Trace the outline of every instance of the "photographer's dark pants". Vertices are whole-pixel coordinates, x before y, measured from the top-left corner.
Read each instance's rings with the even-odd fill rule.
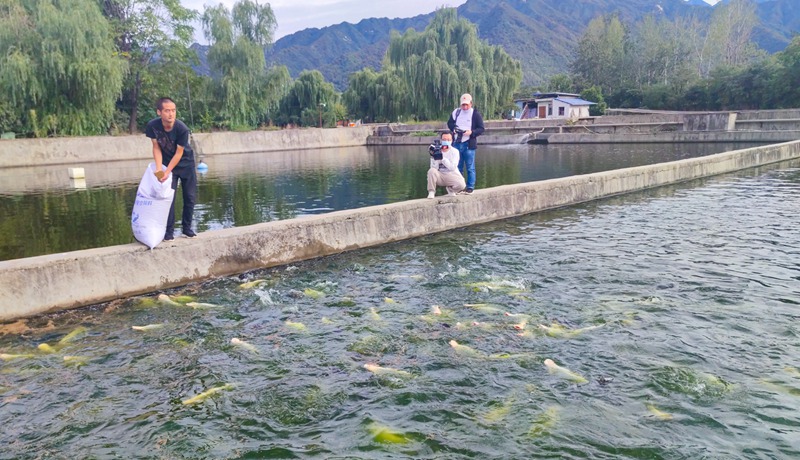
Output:
[[[196,170],[192,162],[192,165],[184,167],[178,166],[172,172],[172,189],[177,191],[178,181],[180,181],[183,201],[183,207],[181,224],[182,230],[185,233],[192,228],[193,212],[197,196],[197,177]],[[173,235],[175,223],[175,198],[173,198],[169,213],[166,231],[166,235]]]

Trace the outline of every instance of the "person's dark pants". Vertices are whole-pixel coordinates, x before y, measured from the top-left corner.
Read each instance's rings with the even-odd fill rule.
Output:
[[[190,166],[184,167],[178,166],[172,172],[172,189],[177,191],[178,182],[180,179],[183,202],[183,206],[181,226],[184,234],[192,228],[193,212],[197,196],[197,174],[193,164]],[[173,235],[175,223],[175,198],[173,198],[169,213],[166,231],[166,235]]]

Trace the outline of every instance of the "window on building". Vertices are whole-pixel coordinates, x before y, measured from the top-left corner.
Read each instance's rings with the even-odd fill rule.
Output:
[[[552,105],[548,105],[548,115],[553,115]]]
[[[565,114],[565,107],[559,107],[558,112],[559,112],[558,115],[560,116],[564,116]]]

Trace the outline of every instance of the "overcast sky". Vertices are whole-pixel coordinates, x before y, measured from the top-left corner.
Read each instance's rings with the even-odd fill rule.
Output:
[[[467,0],[275,0],[269,1],[259,0],[260,4],[269,3],[277,19],[278,27],[275,36],[275,40],[303,29],[315,27],[320,28],[344,22],[356,23],[365,18],[406,18],[435,11],[438,6],[460,6]],[[230,9],[236,0],[180,0],[183,5],[202,13],[206,4],[211,5],[222,3]],[[197,40],[206,43],[202,39],[202,32],[198,26]]]

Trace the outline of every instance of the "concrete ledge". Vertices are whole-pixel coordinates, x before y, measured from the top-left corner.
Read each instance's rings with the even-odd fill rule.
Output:
[[[160,245],[151,251],[138,244],[127,245],[0,262],[0,321],[87,305],[246,271],[288,263],[401,240],[616,195],[793,159],[800,158],[800,140],[790,143],[747,149],[698,158],[592,174],[478,190],[471,196],[441,197],[431,200],[423,199],[237,228],[206,232],[194,239],[180,239]]]
[[[0,141],[0,168],[100,162],[107,161],[138,160],[152,158],[151,141],[143,134],[127,136],[102,136],[4,140]],[[195,133],[194,137],[200,152],[204,155],[292,150],[360,146],[366,145],[366,139],[374,130],[374,126],[361,126],[351,128],[319,129],[313,128],[266,131],[204,133]]]
[[[708,142],[739,142],[768,143],[789,142],[800,138],[800,131],[703,131],[689,132],[677,131],[652,134],[599,134],[583,133],[543,134],[533,137],[533,139],[543,138],[550,144],[569,144],[580,143],[584,144],[599,143],[685,143]]]

